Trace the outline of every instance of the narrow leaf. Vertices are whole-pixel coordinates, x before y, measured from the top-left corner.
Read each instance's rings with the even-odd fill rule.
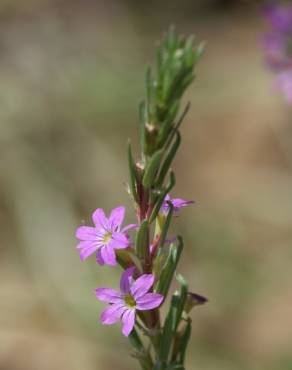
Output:
[[[188,344],[191,336],[191,329],[192,331],[191,324],[191,320],[189,319],[183,331],[179,340],[178,349],[178,361],[182,364],[184,364],[187,347]]]
[[[132,194],[135,201],[138,202],[137,190],[136,186],[137,182],[137,176],[135,164],[132,154],[131,145],[129,141],[128,143],[128,162],[130,177],[130,184],[131,194]]]
[[[155,153],[150,160],[147,165],[145,171],[142,182],[144,187],[147,189],[151,188],[151,187],[154,183],[155,178],[159,168],[160,163],[162,158],[163,152],[160,150]]]
[[[143,154],[145,151],[145,127],[146,123],[148,120],[146,108],[145,101],[142,101],[139,106],[139,132],[140,146]]]
[[[174,295],[173,296],[171,302],[171,303],[164,325],[161,338],[159,357],[160,359],[163,363],[167,363],[170,353],[175,332],[176,314],[176,308],[178,304],[178,297]]]
[[[149,249],[149,245],[148,222],[147,220],[144,220],[141,224],[139,229],[136,235],[136,246],[137,256],[144,262],[149,252],[148,249]]]
[[[178,131],[176,131],[176,139],[172,146],[168,152],[164,161],[161,167],[161,168],[157,182],[157,186],[161,186],[168,171],[169,170],[173,160],[180,145],[181,141],[181,137]]]
[[[166,297],[173,277],[183,248],[183,242],[182,238],[178,235],[178,243],[177,245],[173,244],[171,245],[169,254],[164,266],[157,286],[156,291]]]
[[[164,189],[161,192],[157,200],[154,208],[151,214],[151,216],[149,222],[150,223],[152,223],[154,221],[158,214],[160,210],[164,200],[166,196],[174,186],[176,181],[175,176],[173,171],[171,171],[170,174],[170,180],[168,186]]]
[[[183,312],[187,298],[188,292],[188,285],[186,281],[183,277],[182,275],[178,274],[176,277],[178,281],[180,284],[179,301],[179,305],[177,309],[176,326],[176,330],[181,320]]]

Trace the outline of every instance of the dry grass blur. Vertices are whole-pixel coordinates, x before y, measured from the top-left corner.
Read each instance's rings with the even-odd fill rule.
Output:
[[[116,326],[103,328],[97,321],[101,306],[94,298],[93,289],[101,283],[116,284],[119,272],[97,267],[94,260],[81,264],[75,249],[74,229],[83,220],[88,221],[93,210],[98,207],[108,209],[123,203],[127,205],[129,221],[134,217],[123,184],[127,179],[125,145],[128,137],[136,141],[137,105],[142,94],[144,65],[153,61],[155,43],[169,23],[175,23],[182,32],[195,34],[208,41],[206,53],[198,69],[198,79],[189,92],[192,108],[183,128],[183,144],[175,165],[179,183],[175,195],[197,200],[196,206],[182,211],[175,228],[185,235],[187,249],[179,270],[188,277],[194,290],[209,297],[210,303],[193,313],[194,329],[187,370],[288,370],[292,369],[292,290],[292,231],[292,133],[291,110],[272,89],[272,78],[263,65],[259,43],[264,27],[257,7],[250,2],[225,2],[182,1],[178,12],[176,1],[141,2],[127,1],[114,2],[30,0],[26,2],[2,0],[0,4],[0,133],[1,150],[0,169],[0,370],[79,370],[136,369],[136,364],[128,355],[129,347]]]

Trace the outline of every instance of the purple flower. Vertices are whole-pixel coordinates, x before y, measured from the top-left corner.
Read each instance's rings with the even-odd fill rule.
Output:
[[[283,93],[288,103],[292,104],[292,5],[280,5],[275,3],[265,8],[264,15],[272,27],[272,31],[266,35],[263,42],[263,46],[267,63],[272,70],[276,72],[275,87]]]
[[[280,5],[275,3],[275,4],[270,5],[265,8],[264,13],[265,16],[268,21],[275,30],[286,33],[291,33],[292,31],[292,6],[290,5]]]
[[[190,201],[178,198],[171,198],[169,194],[167,194],[163,202],[160,212],[165,215],[168,213],[170,207],[169,206],[169,201],[173,206],[173,210],[174,212],[178,212],[180,209],[185,207],[189,205],[194,203],[194,201]]]
[[[207,298],[203,296],[196,293],[188,292],[186,301],[184,309],[188,314],[190,312],[192,308],[196,306],[205,304],[208,300]]]
[[[287,47],[289,40],[286,35],[278,32],[266,34],[263,40],[263,46],[265,53],[265,59],[269,67],[276,72],[288,68],[292,66],[292,62],[291,57],[288,52]]]
[[[106,217],[104,211],[100,208],[95,211],[92,216],[94,227],[88,226],[80,226],[76,231],[76,236],[80,241],[76,248],[79,249],[81,260],[84,260],[92,254],[96,252],[96,258],[98,263],[102,265],[104,264],[113,265],[117,264],[116,260],[115,249],[123,249],[128,247],[130,242],[126,231],[137,226],[132,224],[131,224],[122,229],[121,228],[125,214],[125,207],[120,206],[112,210],[109,218]]]
[[[277,77],[275,81],[275,87],[280,91],[282,91],[286,99],[286,101],[290,104],[292,104],[292,69],[289,70],[285,71],[284,71],[280,73]]]
[[[107,302],[111,305],[103,311],[100,317],[102,324],[108,325],[113,324],[120,320],[122,321],[122,333],[127,337],[133,329],[135,322],[136,310],[144,311],[151,310],[160,306],[164,298],[162,295],[155,293],[148,293],[154,282],[154,276],[151,274],[146,274],[142,275],[136,280],[133,279],[133,274],[136,267],[131,267],[124,271],[121,277],[120,284],[120,292],[109,288],[97,288],[95,291],[96,297],[101,301]]]

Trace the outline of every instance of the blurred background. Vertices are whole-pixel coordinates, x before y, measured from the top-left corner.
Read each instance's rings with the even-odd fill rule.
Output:
[[[120,269],[99,268],[93,259],[81,264],[76,250],[75,229],[82,222],[89,223],[92,211],[98,207],[109,209],[121,204],[127,204],[127,221],[134,222],[134,214],[124,186],[128,178],[125,150],[128,136],[137,145],[137,107],[143,92],[143,77],[146,65],[154,61],[154,49],[163,32],[172,23],[184,34],[194,33],[198,39],[207,41],[206,52],[197,70],[197,79],[190,89],[185,100],[193,103],[182,129],[183,144],[176,160],[177,186],[173,196],[196,200],[196,205],[181,211],[172,231],[185,235],[186,249],[178,270],[189,280],[192,291],[208,296],[209,303],[193,311],[194,329],[187,362],[187,370],[292,370],[292,247],[292,128],[291,109],[272,87],[273,77],[262,61],[261,38],[267,27],[261,17],[263,2],[231,0],[147,0],[98,1],[82,0],[0,0],[0,229],[0,370],[7,370],[135,370],[139,365],[129,355],[130,347],[117,326],[103,327],[98,322],[102,305],[94,298],[93,289],[101,285],[116,287]]]

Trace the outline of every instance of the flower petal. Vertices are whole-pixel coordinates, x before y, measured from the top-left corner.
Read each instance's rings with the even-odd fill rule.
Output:
[[[116,322],[120,319],[122,315],[127,309],[125,305],[123,304],[117,303],[112,305],[107,308],[101,313],[100,320],[102,324],[108,325],[112,324]]]
[[[101,248],[99,248],[96,253],[96,261],[100,266],[101,264],[101,266],[105,264],[105,262],[101,255]]]
[[[164,298],[163,295],[155,293],[148,293],[137,299],[136,304],[137,304],[136,308],[139,310],[150,310],[160,306]]]
[[[172,205],[173,203],[174,211],[178,211],[178,210],[187,206],[194,203],[194,201],[190,201],[179,198],[174,198],[176,199],[172,199],[171,201]]]
[[[92,240],[90,241],[96,240],[97,234],[96,228],[87,226],[81,226],[77,228],[76,233],[76,238],[78,238],[80,240]]]
[[[120,227],[124,219],[125,213],[125,207],[121,206],[112,210],[109,218],[109,222],[111,230],[114,231],[119,230]]]
[[[130,243],[129,238],[125,235],[121,233],[117,232],[114,232],[112,235],[111,239],[108,243],[112,248],[117,249],[124,249],[128,247]]]
[[[124,233],[129,230],[132,229],[136,229],[140,226],[137,224],[130,224],[126,226],[120,231],[123,233]]]
[[[123,303],[121,293],[113,289],[107,288],[98,288],[96,289],[95,290],[95,294],[97,298],[101,301],[103,301],[109,303]]]
[[[147,293],[152,286],[154,282],[154,276],[151,274],[145,274],[141,276],[132,284],[131,288],[130,286],[130,291],[133,296],[135,299],[136,300],[140,297]]]
[[[134,309],[132,310],[128,309],[123,313],[122,320],[123,325],[122,332],[124,336],[129,336],[129,335],[133,329],[135,322],[135,311]]]
[[[282,5],[275,3],[274,3],[267,5],[265,8],[264,14],[267,20],[276,31],[287,33],[291,32],[292,28],[292,6],[287,4],[282,4]]]
[[[275,81],[275,87],[283,93],[285,97],[287,102],[290,104],[292,103],[292,72],[290,71],[283,71],[285,72],[281,72],[277,77]]]
[[[105,264],[109,265],[114,266],[117,264],[116,260],[116,256],[113,248],[108,244],[108,245],[103,246],[101,249],[101,256]]]
[[[107,219],[103,210],[104,209],[99,208],[95,210],[92,216],[92,219],[94,223],[97,228],[101,228],[106,229],[108,225],[108,219]]]
[[[130,287],[132,281],[132,277],[135,270],[135,267],[131,267],[127,269],[126,269],[123,273],[120,280],[120,288],[123,293],[129,293]]]
[[[96,242],[92,241],[82,241],[77,245],[77,249],[79,249],[80,259],[83,261],[96,251],[99,247],[99,246]]]

